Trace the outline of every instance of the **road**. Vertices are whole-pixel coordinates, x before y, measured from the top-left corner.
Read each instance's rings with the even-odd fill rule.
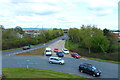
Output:
[[[5,67],[27,67],[27,63],[29,66],[29,68],[32,68],[45,69],[57,71],[69,73],[78,75],[90,78],[94,78],[90,75],[88,75],[84,73],[79,72],[78,68],[79,64],[84,63],[90,63],[94,65],[102,71],[102,75],[98,78],[118,78],[118,64],[111,63],[101,62],[96,61],[87,59],[76,59],[71,57],[71,58],[64,57],[63,59],[65,60],[65,64],[64,65],[54,64],[49,64],[48,60],[49,56],[36,56],[24,55],[20,55],[18,56],[3,56],[2,60],[3,62],[2,66]],[[26,61],[29,60],[29,62]]]
[[[64,47],[65,45],[66,40],[59,40],[57,41],[47,47],[51,48],[52,52],[52,56],[57,56],[55,52],[53,52],[54,48],[58,48],[60,52],[61,50],[62,52],[62,49],[66,47]],[[64,54],[64,57],[71,57],[71,55],[69,54]]]

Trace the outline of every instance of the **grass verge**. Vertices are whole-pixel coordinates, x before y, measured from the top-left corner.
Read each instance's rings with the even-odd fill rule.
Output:
[[[86,78],[76,75],[66,73],[49,70],[41,69],[28,68],[30,69],[24,68],[14,68],[8,67],[4,67],[3,66],[2,71],[6,76],[6,78],[79,78],[79,80],[91,80],[93,79]]]
[[[41,47],[43,48],[36,49],[31,51],[25,52],[18,54],[15,55],[43,55],[43,53],[46,47]]]
[[[12,51],[13,50],[17,50],[22,48],[24,47],[19,47],[21,48],[15,48],[6,50],[2,50],[2,52]]]
[[[108,62],[113,63],[120,64],[120,62],[114,61],[106,60],[95,58],[88,57],[82,56],[85,58],[98,61],[104,62]]]

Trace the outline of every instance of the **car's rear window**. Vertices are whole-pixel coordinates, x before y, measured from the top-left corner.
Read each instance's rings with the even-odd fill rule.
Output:
[[[79,54],[71,53],[74,55],[78,55]]]
[[[62,54],[62,52],[57,52],[60,54]]]
[[[59,49],[55,49],[53,50],[57,50]]]

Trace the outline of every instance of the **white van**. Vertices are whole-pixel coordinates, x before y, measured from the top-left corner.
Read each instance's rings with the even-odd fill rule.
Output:
[[[44,52],[45,55],[47,56],[51,56],[52,54],[52,50],[50,48],[46,48]]]

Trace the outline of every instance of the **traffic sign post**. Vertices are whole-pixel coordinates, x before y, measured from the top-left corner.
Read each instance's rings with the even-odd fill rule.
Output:
[[[31,60],[27,60],[27,70],[29,67],[29,61]]]

